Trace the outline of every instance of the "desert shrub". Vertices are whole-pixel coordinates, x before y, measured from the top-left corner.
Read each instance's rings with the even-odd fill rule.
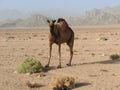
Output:
[[[38,88],[42,86],[43,85],[38,84],[40,83],[31,82],[27,81],[29,82],[26,82],[26,85],[30,88]]]
[[[60,76],[56,76],[52,78],[50,83],[49,86],[54,90],[69,90],[73,88],[75,88],[75,79],[74,78],[69,76],[59,75]]]
[[[43,67],[40,62],[35,59],[36,58],[30,57],[26,57],[28,58],[25,58],[21,64],[19,64],[16,70],[18,73],[30,73],[43,72],[43,70],[44,72]]]
[[[33,34],[33,37],[37,37],[37,34]]]
[[[112,54],[108,57],[110,57],[110,59],[115,60],[120,58],[120,55],[116,54]]]
[[[75,36],[74,40],[78,40],[80,38],[76,37]]]
[[[109,40],[105,37],[102,37],[98,40],[105,41]]]
[[[10,39],[14,39],[16,37],[12,36],[7,37]]]

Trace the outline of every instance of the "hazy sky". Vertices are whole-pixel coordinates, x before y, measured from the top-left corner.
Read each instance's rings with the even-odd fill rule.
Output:
[[[120,0],[0,0],[0,10],[11,9],[17,9],[15,10],[30,12],[28,11],[33,12],[37,12],[44,13],[52,15],[62,14],[61,15],[64,13],[65,14],[69,14],[69,16],[73,14],[73,15],[77,15],[81,13],[82,12],[87,11],[85,10],[90,10],[94,8],[99,8],[108,7],[106,6],[112,7],[118,5],[120,5]]]

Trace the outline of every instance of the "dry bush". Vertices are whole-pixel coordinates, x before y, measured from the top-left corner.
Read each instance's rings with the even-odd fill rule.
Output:
[[[9,40],[10,39],[15,39],[15,37],[14,36],[10,36],[6,38]]]
[[[72,77],[61,75],[60,76],[56,76],[52,78],[50,83],[49,84],[50,87],[54,89],[59,90],[60,89],[61,90],[68,90],[74,88],[75,88],[75,79]],[[66,88],[67,89],[65,89],[65,88]]]
[[[30,88],[38,88],[42,86],[38,83],[32,82],[26,82],[26,85]]]
[[[100,41],[106,41],[109,40],[105,37],[101,37],[97,40]]]
[[[33,37],[37,37],[38,35],[37,34],[33,34]]]
[[[76,37],[75,36],[74,40],[78,40],[80,38]]]

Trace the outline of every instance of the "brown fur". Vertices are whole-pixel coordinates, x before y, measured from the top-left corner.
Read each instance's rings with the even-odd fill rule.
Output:
[[[55,25],[55,20],[48,20],[49,25],[50,29],[49,41],[50,51],[50,55],[48,63],[46,66],[47,67],[49,67],[51,57],[52,45],[54,43],[56,43],[59,47],[59,63],[58,68],[62,67],[61,66],[61,44],[63,43],[67,43],[68,47],[69,45],[70,51],[70,59],[68,64],[66,65],[71,66],[71,64],[73,53],[74,38],[74,33],[65,20],[61,18],[60,17]]]

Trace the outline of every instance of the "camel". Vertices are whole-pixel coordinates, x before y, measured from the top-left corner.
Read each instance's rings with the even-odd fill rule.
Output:
[[[73,58],[73,52],[74,38],[74,32],[73,31],[69,26],[65,20],[66,19],[60,18],[57,20],[57,24],[56,22],[55,24],[56,20],[47,20],[48,23],[50,28],[49,41],[49,59],[47,65],[44,67],[49,67],[51,56],[52,48],[52,44],[54,44],[54,43],[58,45],[59,49],[58,47],[59,57],[59,63],[57,67],[57,68],[61,68],[61,44],[64,43],[65,43],[69,46],[70,50],[70,59],[68,64],[65,65],[70,66],[71,66],[72,56]]]

